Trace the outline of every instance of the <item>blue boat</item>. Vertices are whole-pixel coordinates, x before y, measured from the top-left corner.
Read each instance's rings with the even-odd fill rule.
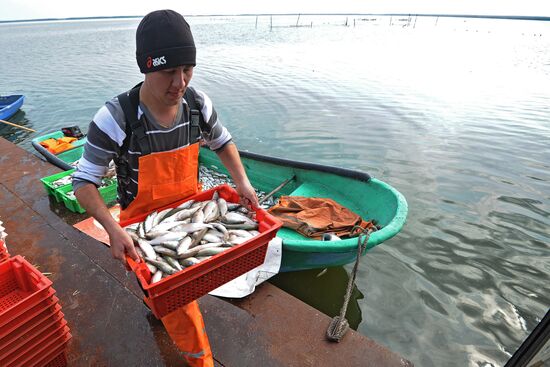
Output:
[[[24,100],[24,95],[10,95],[8,96],[0,96],[0,119],[5,120],[9,118],[15,114],[19,110],[23,104]]]

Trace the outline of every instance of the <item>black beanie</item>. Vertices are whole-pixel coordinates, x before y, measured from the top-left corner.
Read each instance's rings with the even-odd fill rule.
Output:
[[[147,14],[141,21],[137,29],[136,36],[136,56],[137,62],[142,73],[147,73],[164,69],[185,65],[196,65],[196,51],[192,34],[189,26],[181,14],[171,10],[159,10]]]

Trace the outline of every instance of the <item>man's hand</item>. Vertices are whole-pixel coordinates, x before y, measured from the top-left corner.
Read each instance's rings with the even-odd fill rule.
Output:
[[[240,200],[242,205],[244,205],[248,207],[253,207],[258,208],[259,206],[258,198],[254,189],[248,181],[245,184],[237,185],[236,189],[240,196],[241,200]]]
[[[91,183],[81,187],[75,191],[75,195],[80,203],[92,217],[94,217],[105,229],[109,235],[111,251],[113,257],[119,260],[128,267],[125,256],[127,253],[134,261],[139,262],[139,257],[133,244],[133,240],[111,215],[96,187]]]
[[[139,257],[134,246],[132,238],[123,229],[119,227],[118,229],[112,230],[109,234],[110,245],[111,251],[113,258],[120,260],[128,268],[126,261],[125,254],[128,254],[134,261],[139,262]]]

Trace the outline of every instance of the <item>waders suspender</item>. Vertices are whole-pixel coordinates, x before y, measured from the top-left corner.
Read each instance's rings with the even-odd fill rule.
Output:
[[[126,181],[129,177],[129,167],[128,162],[125,156],[128,150],[132,134],[135,134],[141,151],[142,155],[151,154],[151,147],[148,141],[145,131],[145,127],[137,117],[137,109],[139,105],[139,93],[142,82],[130,90],[117,96],[118,99],[125,116],[126,122],[126,126],[125,130],[126,136],[121,147],[116,164],[117,170],[117,176],[121,179]]]
[[[190,127],[189,140],[189,144],[192,144],[196,142],[200,139],[200,132],[203,131],[207,132],[208,127],[207,127],[202,114],[199,110],[196,101],[194,93],[191,92],[190,88],[187,88],[184,97],[187,102],[190,111],[189,115]]]

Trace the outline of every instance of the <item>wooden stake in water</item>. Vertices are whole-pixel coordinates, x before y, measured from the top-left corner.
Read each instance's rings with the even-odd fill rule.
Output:
[[[33,132],[36,132],[36,130],[29,128],[13,123],[3,120],[0,119],[0,122],[8,125],[16,127]]]

